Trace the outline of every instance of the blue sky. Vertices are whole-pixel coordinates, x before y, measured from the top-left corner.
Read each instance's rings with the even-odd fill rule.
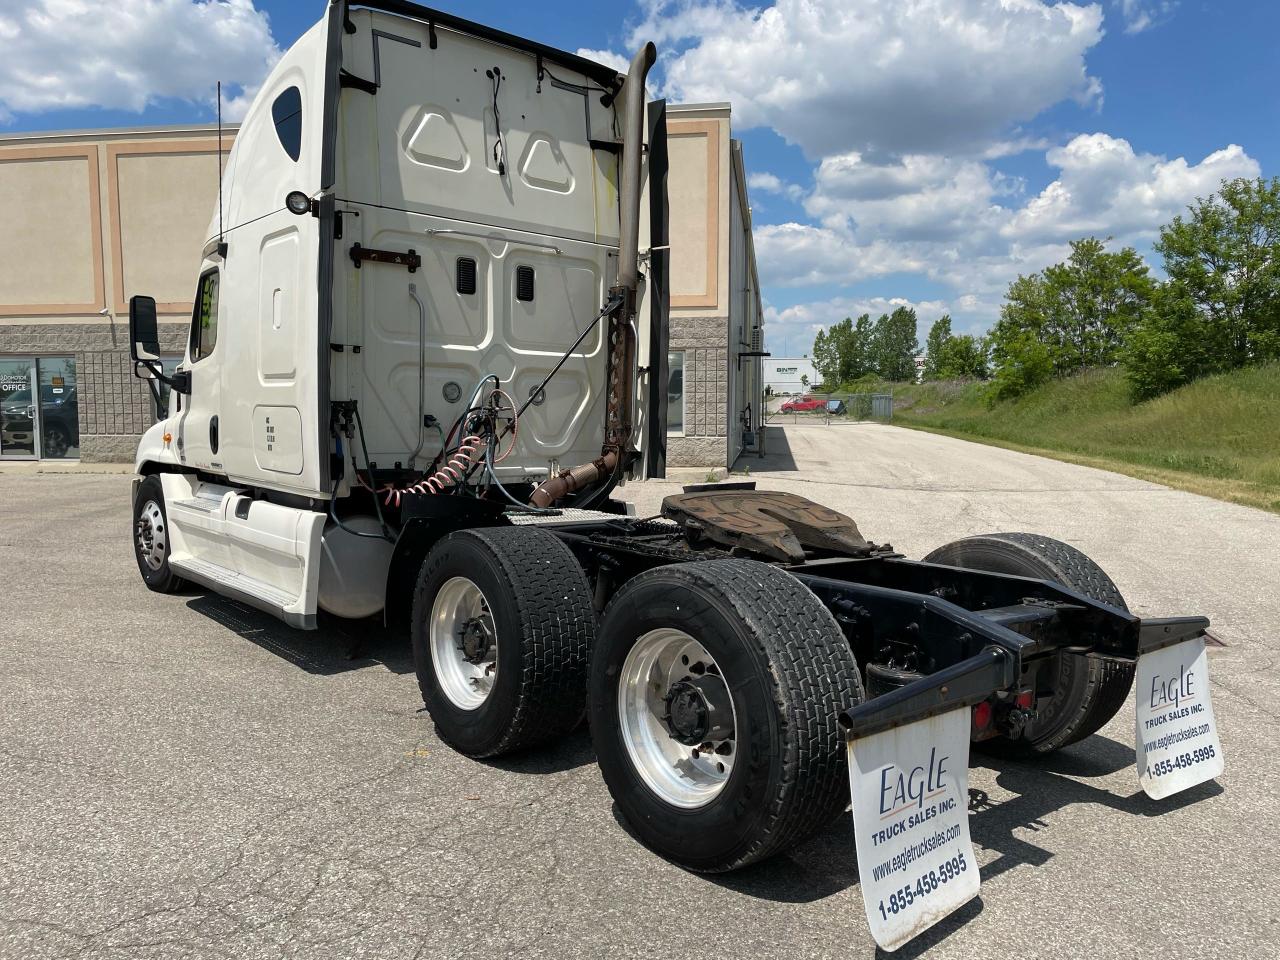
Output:
[[[1160,225],[1227,177],[1280,173],[1280,69],[1273,51],[1280,32],[1280,4],[1263,0],[1125,0],[1051,4],[1033,0],[789,0],[753,5],[659,0],[614,4],[545,1],[535,4],[437,2],[437,7],[567,49],[618,57],[648,37],[660,45],[658,87],[675,101],[730,100],[749,172],[757,251],[768,310],[767,343],[776,355],[808,353],[815,330],[848,314],[881,312],[902,301],[917,306],[922,327],[949,311],[957,329],[981,332],[995,319],[1009,280],[1063,258],[1069,239],[1092,234],[1135,246],[1159,269],[1149,247]],[[228,113],[240,112],[275,56],[324,13],[323,0],[0,0],[0,132],[209,121],[214,79],[229,83]]]

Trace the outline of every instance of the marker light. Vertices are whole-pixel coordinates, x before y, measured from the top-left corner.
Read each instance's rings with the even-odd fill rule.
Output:
[[[992,705],[987,701],[981,701],[973,708],[973,719],[974,727],[980,731],[984,731],[991,725],[993,714]]]
[[[311,200],[304,192],[295,190],[290,192],[286,195],[285,202],[287,209],[291,212],[297,215],[303,215],[311,211]]]

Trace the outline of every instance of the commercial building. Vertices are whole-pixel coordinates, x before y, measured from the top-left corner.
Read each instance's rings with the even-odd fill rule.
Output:
[[[0,458],[131,461],[139,436],[157,417],[147,385],[133,377],[128,352],[128,297],[143,292],[157,299],[163,352],[169,368],[180,362],[188,336],[197,271],[218,192],[218,136],[211,125],[8,135],[0,138],[0,200],[9,230],[0,231]],[[760,420],[762,316],[741,147],[731,136],[728,104],[674,106],[668,109],[671,315],[668,464],[723,467],[731,464]],[[235,128],[224,129],[223,149],[229,151]]]
[[[162,345],[175,363],[183,352],[201,250],[218,191],[218,141],[215,129],[199,126],[0,136],[0,203],[7,226],[0,234],[0,458],[80,458],[86,460],[132,460],[138,437],[155,418],[154,404],[144,384],[132,376],[128,354],[127,297],[143,291],[156,297],[161,314]]]
[[[803,393],[821,383],[821,377],[817,372],[811,359],[807,357],[795,358],[784,358],[770,357],[765,359],[763,366],[763,376],[765,385],[773,395]]]

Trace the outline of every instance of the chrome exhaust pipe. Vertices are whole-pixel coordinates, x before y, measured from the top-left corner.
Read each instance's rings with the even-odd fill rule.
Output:
[[[619,272],[617,286],[630,291],[633,307],[638,281],[639,228],[641,196],[642,190],[641,173],[644,133],[645,84],[648,72],[656,61],[656,46],[648,41],[634,56],[631,62],[625,86],[624,145],[619,190],[620,220]]]

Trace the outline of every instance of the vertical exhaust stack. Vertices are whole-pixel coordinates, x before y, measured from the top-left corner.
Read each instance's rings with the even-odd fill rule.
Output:
[[[641,175],[644,129],[645,84],[648,72],[656,60],[656,46],[649,41],[633,56],[624,90],[626,97],[624,120],[624,149],[619,193],[620,211],[619,275],[616,290],[628,291],[632,301],[630,305],[632,312],[638,283],[639,223],[642,186]]]
[[[625,464],[625,454],[632,449],[632,422],[635,386],[632,372],[635,365],[636,339],[634,324],[639,280],[639,238],[642,185],[641,175],[644,134],[645,83],[657,54],[655,44],[648,42],[633,56],[623,90],[625,97],[622,162],[619,189],[620,223],[618,279],[610,294],[617,304],[608,320],[605,438],[601,456],[591,463],[575,467],[547,480],[534,490],[529,502],[538,507],[546,507],[568,494],[594,484],[605,476],[617,473]]]

